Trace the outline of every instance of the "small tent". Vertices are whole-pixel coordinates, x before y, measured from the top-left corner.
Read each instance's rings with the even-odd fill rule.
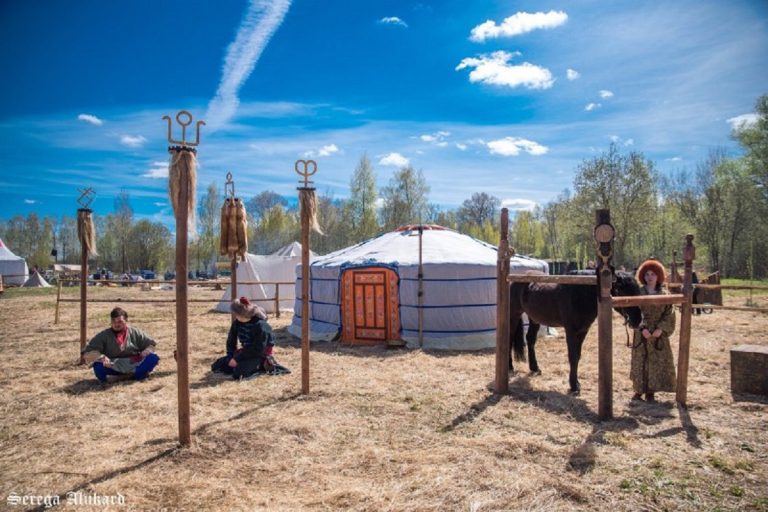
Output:
[[[291,283],[291,285],[279,285],[280,303],[280,310],[292,310],[295,298],[296,265],[301,262],[301,244],[294,242],[269,255],[256,255],[247,253],[245,261],[239,262],[236,270],[237,282],[237,297],[245,296],[262,307],[269,313],[275,313],[275,302],[276,284],[240,284],[244,283],[267,283],[272,282]],[[231,290],[231,284],[226,289],[216,309],[220,312],[230,312]],[[310,251],[311,258],[316,255]]]
[[[32,287],[51,287],[51,286],[38,271],[35,271],[24,283],[22,286],[31,288]]]
[[[3,276],[3,281],[5,285],[16,285],[20,286],[25,283],[29,276],[28,268],[25,259],[17,256],[6,246],[4,242],[0,238],[0,272]]]
[[[405,226],[360,244],[340,250],[314,260],[310,266],[310,334],[312,340],[332,340],[340,336],[343,343],[358,344],[376,344],[391,340],[404,340],[409,347],[419,347],[419,309],[423,310],[421,331],[423,348],[471,350],[495,347],[497,247],[440,226],[423,226],[421,245],[418,226]],[[549,272],[546,262],[516,255],[511,261],[511,272],[533,270]],[[301,269],[299,264],[297,271],[295,314],[289,332],[295,336],[301,336]],[[423,292],[421,308],[418,296],[420,281]],[[420,244],[423,273],[419,280]]]

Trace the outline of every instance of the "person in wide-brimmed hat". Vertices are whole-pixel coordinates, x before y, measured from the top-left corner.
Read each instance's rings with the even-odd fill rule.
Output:
[[[652,304],[641,306],[642,320],[634,334],[632,347],[630,376],[633,384],[633,400],[641,400],[644,393],[647,402],[655,401],[655,391],[675,391],[676,383],[674,361],[669,337],[675,330],[675,319],[674,306],[667,304]],[[641,285],[641,295],[654,295],[667,293],[663,286],[666,280],[666,272],[662,263],[654,259],[649,259],[641,264],[635,276]]]
[[[289,373],[289,371],[276,363],[273,356],[274,339],[271,327],[266,320],[267,316],[263,308],[251,303],[248,298],[243,297],[232,302],[231,311],[234,316],[228,335],[226,343],[226,355],[213,363],[211,368],[214,373],[218,371],[232,375],[236,379],[249,377],[259,372],[266,373]],[[238,340],[241,346],[237,348]]]

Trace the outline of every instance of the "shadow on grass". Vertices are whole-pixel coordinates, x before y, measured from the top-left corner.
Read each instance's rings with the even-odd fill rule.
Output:
[[[128,386],[152,384],[154,380],[171,375],[176,373],[172,371],[157,371],[152,373],[148,379],[141,381],[131,380],[121,381],[116,383],[106,384],[100,382],[93,376],[90,378],[81,380],[60,388],[60,391],[70,395],[79,395],[92,392],[99,392],[117,386]]]
[[[489,407],[498,404],[502,397],[502,395],[492,393],[484,399],[469,406],[468,411],[454,418],[450,424],[444,426],[439,430],[444,433],[452,431],[463,424],[473,421]]]

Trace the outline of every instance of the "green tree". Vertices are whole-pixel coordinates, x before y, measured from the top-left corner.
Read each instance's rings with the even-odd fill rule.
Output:
[[[260,220],[254,227],[252,234],[249,238],[252,251],[257,254],[269,254],[299,238],[300,230],[300,226],[296,213],[292,211],[287,211],[282,204],[278,204],[263,213]]]
[[[643,259],[651,254],[644,254],[650,249],[644,246],[636,248],[639,254],[627,255],[626,248],[628,240],[641,235],[653,223],[657,201],[656,175],[653,163],[639,153],[621,154],[615,144],[611,144],[608,152],[582,163],[574,180],[574,191],[573,204],[576,214],[575,221],[581,234],[579,243],[593,245],[592,231],[594,227],[596,209],[610,209],[612,223],[617,231],[614,243],[615,262],[622,262],[632,258]],[[669,255],[655,254],[662,259]]]
[[[376,213],[377,194],[374,170],[368,157],[364,154],[361,158],[350,181],[350,190],[351,194],[348,204],[348,211],[344,216],[351,228],[353,241],[361,241],[374,237],[380,230]]]
[[[489,220],[492,224],[496,225],[501,202],[497,197],[488,194],[484,192],[477,192],[472,194],[471,198],[464,201],[458,210],[457,215],[457,220],[461,226],[475,225],[482,226]]]
[[[128,258],[128,246],[130,242],[129,238],[133,225],[133,209],[130,203],[130,194],[126,191],[123,188],[114,200],[114,213],[113,222],[111,228],[113,229],[119,243],[120,257],[120,267],[122,273],[130,270]]]
[[[253,197],[244,204],[249,215],[253,218],[255,222],[259,222],[263,218],[264,214],[279,204],[286,210],[288,206],[288,202],[284,197],[274,192],[275,191],[266,190]]]
[[[197,259],[197,268],[199,271],[201,266],[207,270],[214,266],[218,255],[221,215],[222,199],[214,181],[208,185],[205,194],[201,197],[198,208],[198,227],[200,234],[199,238],[196,242],[194,253]]]
[[[764,198],[768,200],[768,95],[763,95],[757,100],[755,108],[757,119],[755,123],[751,125],[744,124],[736,128],[733,133],[733,137],[739,142],[746,152],[745,159],[751,176],[755,179],[761,190]]]
[[[388,186],[383,188],[381,194],[383,201],[383,205],[380,212],[385,230],[389,231],[407,224],[415,224],[423,221],[428,211],[428,195],[430,188],[427,184],[421,171],[415,171],[410,165],[393,174]]]
[[[133,226],[129,235],[130,243],[127,249],[128,259],[134,267],[134,270],[145,269],[161,270],[170,266],[173,251],[171,245],[171,231],[160,223],[154,223],[144,219],[139,221]]]

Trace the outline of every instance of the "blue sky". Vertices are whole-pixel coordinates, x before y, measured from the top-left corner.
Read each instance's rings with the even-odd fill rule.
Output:
[[[394,172],[406,162],[422,170],[431,188],[430,201],[452,209],[476,192],[491,192],[513,210],[550,202],[571,185],[579,163],[606,151],[611,141],[654,160],[661,173],[694,168],[713,147],[724,147],[735,157],[739,150],[729,137],[734,120],[749,120],[757,97],[768,92],[768,2],[703,0],[659,1],[483,1],[311,0],[251,1],[98,0],[42,1],[6,0],[0,3],[0,89],[0,219],[30,213],[75,215],[79,188],[92,187],[97,195],[91,206],[98,215],[112,212],[114,197],[122,188],[130,194],[137,217],[173,224],[167,193],[167,127],[160,117],[185,109],[209,124],[201,129],[199,193],[212,181],[222,189],[227,171],[233,173],[237,194],[246,199],[266,189],[293,197],[298,182],[292,166],[298,158],[315,158],[320,168],[314,179],[319,192],[347,198],[350,175],[364,152],[373,162],[379,186],[385,186]]]

